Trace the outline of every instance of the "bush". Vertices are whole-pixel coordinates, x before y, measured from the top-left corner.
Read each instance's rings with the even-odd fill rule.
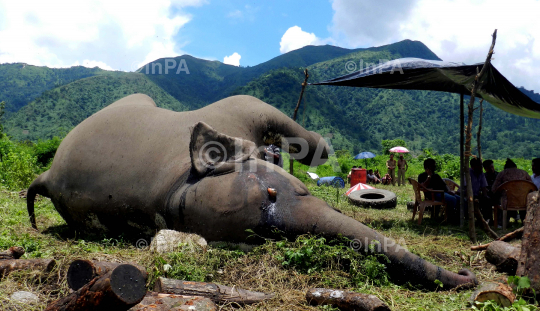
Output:
[[[5,185],[8,189],[17,190],[27,188],[35,178],[39,168],[38,167],[36,158],[26,152],[17,153],[10,151],[3,159],[0,163],[0,182]]]
[[[33,146],[33,155],[37,158],[37,162],[42,166],[47,166],[54,157],[57,149],[62,141],[59,137],[55,137],[50,140],[44,141],[38,141],[38,143]]]

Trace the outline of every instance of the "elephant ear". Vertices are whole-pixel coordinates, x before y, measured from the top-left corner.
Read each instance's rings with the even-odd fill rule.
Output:
[[[204,122],[198,122],[192,129],[190,145],[190,154],[192,166],[196,173],[203,176],[211,174],[215,175],[233,171],[237,164],[241,163],[249,159],[257,150],[255,143],[251,141],[229,136],[218,132]]]

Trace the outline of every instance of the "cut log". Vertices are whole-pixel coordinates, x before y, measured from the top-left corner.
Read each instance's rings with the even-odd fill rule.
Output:
[[[217,311],[218,309],[215,303],[210,298],[195,296],[189,296],[148,292],[144,298],[140,303],[129,309],[129,311],[150,311],[148,310],[157,311]]]
[[[524,223],[524,231],[522,241],[521,252],[518,264],[517,275],[520,276],[526,276],[530,279],[531,287],[536,293],[540,293],[540,211],[540,196],[538,190],[537,192],[529,193],[527,205],[527,214]]]
[[[79,259],[74,261],[71,263],[67,273],[67,281],[70,288],[76,291],[96,277],[103,275],[121,265],[121,263],[116,263],[101,261],[95,261]],[[131,265],[139,269],[146,283],[146,281],[148,274],[145,268],[137,264],[129,263]]]
[[[518,229],[503,236],[496,240],[497,241],[508,241],[519,238],[523,235],[524,227],[522,227]],[[491,243],[492,242],[483,245],[471,246],[471,250],[476,251],[486,250]]]
[[[92,280],[81,288],[68,296],[53,302],[47,307],[46,311],[79,311],[102,310],[127,310],[140,302],[146,294],[145,283],[143,276],[139,269],[129,264],[122,264],[112,270],[101,276]]]
[[[27,270],[40,270],[46,272],[51,271],[54,267],[56,263],[54,259],[31,259],[27,260],[19,259],[9,259],[5,260],[0,260],[0,277],[5,276],[14,271]]]
[[[229,287],[213,283],[195,282],[163,278],[158,278],[155,284],[154,291],[162,293],[195,296],[201,296],[206,297],[217,303],[229,303],[248,304],[257,303],[274,297],[274,294],[268,294],[260,292],[250,291],[235,287]]]
[[[355,292],[351,292],[345,291],[320,288],[312,288],[307,291],[306,298],[309,305],[332,305],[337,307],[341,310],[376,311],[387,311],[391,310],[388,305],[387,305],[374,295],[363,294]]]
[[[499,241],[493,241],[489,246],[486,251],[485,256],[486,260],[492,264],[496,266],[497,270],[501,272],[505,272],[511,275],[515,275],[517,270],[519,257],[521,248],[513,246],[505,242]]]
[[[495,301],[498,305],[506,307],[510,307],[516,298],[513,293],[512,288],[507,285],[502,283],[493,282],[489,282],[481,285],[471,296],[471,303],[478,302],[484,302],[490,300]]]
[[[0,260],[13,259],[19,259],[23,254],[24,256],[25,251],[22,247],[14,246],[12,247],[11,247],[7,250],[8,251],[0,252]]]

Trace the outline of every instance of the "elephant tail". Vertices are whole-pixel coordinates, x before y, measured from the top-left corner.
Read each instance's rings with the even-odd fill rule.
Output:
[[[27,194],[27,209],[32,228],[37,229],[34,207],[34,202],[37,195],[48,196],[48,192],[45,183],[46,177],[49,171],[46,171],[36,178],[32,183],[28,189]]]

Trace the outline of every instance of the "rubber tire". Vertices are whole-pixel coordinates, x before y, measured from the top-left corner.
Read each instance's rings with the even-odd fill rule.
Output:
[[[397,207],[397,198],[396,194],[390,191],[381,189],[362,189],[351,193],[348,198],[350,203],[358,206],[366,208],[383,209],[389,209]],[[377,198],[368,198],[374,196]]]

